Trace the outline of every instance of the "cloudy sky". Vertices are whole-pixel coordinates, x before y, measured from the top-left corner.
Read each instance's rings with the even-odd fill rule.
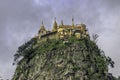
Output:
[[[35,35],[40,27],[42,19],[44,21],[44,25],[50,30],[52,28],[52,24],[55,16],[57,19],[58,24],[60,24],[60,21],[63,20],[65,25],[66,24],[71,24],[71,19],[73,15],[76,24],[82,23],[86,24],[90,34],[91,34],[95,33],[99,35],[99,39],[98,43],[99,47],[105,51],[106,56],[110,56],[115,62],[115,67],[114,69],[110,69],[110,73],[111,72],[116,76],[120,75],[120,26],[120,0],[0,0],[0,75],[4,78],[11,78],[14,72],[16,66],[12,66],[13,58],[13,56],[18,47],[19,46],[28,40]]]

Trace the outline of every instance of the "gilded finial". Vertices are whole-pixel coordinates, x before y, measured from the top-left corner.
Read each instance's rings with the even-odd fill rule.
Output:
[[[61,24],[63,27],[63,20],[61,20]]]
[[[55,31],[57,31],[57,29],[58,25],[57,27],[56,16],[54,19],[53,30],[52,28],[53,33]]]
[[[56,18],[55,16],[54,20],[54,24],[57,25]]]
[[[46,30],[44,26],[43,20],[42,19],[42,24],[40,29],[42,30]]]
[[[57,26],[56,17],[54,19],[54,26]]]
[[[74,22],[74,18],[72,16],[72,22]]]
[[[72,27],[74,27],[74,18],[72,16]]]
[[[42,26],[44,26],[43,19],[42,21]]]

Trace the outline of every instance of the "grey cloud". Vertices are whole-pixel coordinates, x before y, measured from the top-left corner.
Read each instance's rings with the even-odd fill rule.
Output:
[[[35,33],[35,29],[36,30],[40,27],[36,27],[38,26],[42,23],[39,22],[43,20],[41,19],[46,19],[51,17],[48,16],[47,18],[46,15],[50,14],[48,15],[52,15],[52,10],[49,6],[49,4],[47,7],[47,4],[44,8],[44,6],[38,6],[40,7],[34,6],[33,5],[32,0],[28,2],[29,1],[24,0],[22,1],[18,1],[14,0],[10,1],[10,0],[7,1],[3,0],[5,1],[1,2],[3,8],[1,9],[0,10],[0,11],[4,13],[5,14],[1,14],[0,17],[2,17],[5,19],[0,19],[1,20],[0,29],[1,27],[0,31],[1,29],[1,34],[0,34],[2,38],[1,38],[4,43],[4,41],[8,41],[7,45],[8,44],[12,42],[10,41],[14,41],[14,39],[19,39],[17,40],[21,39],[22,36],[23,38],[22,37],[23,40],[26,36],[27,39],[27,34],[29,37],[32,33],[33,35],[33,30]]]
[[[96,33],[100,35],[99,42],[98,40],[98,44],[104,51],[105,49],[106,54],[113,58],[115,60],[116,66],[114,70],[113,68],[113,71],[115,75],[119,74],[120,70],[118,69],[119,65],[119,56],[120,50],[118,49],[119,45],[120,41],[119,43],[120,36],[119,38],[120,32],[119,33],[120,25],[120,17],[119,15],[120,11],[118,11],[120,7],[119,5],[120,1],[120,0],[72,0],[45,0],[47,1],[41,0],[15,0],[1,0],[0,3],[0,56],[0,69],[2,69],[2,75],[4,75],[4,77],[10,77],[11,74],[7,76],[7,70],[14,72],[14,70],[12,66],[11,66],[13,59],[13,55],[17,49],[17,47],[32,37],[36,34],[43,19],[45,26],[49,29],[51,29],[52,24],[52,20],[56,17],[59,24],[62,19],[63,19],[65,24],[71,24],[71,20],[72,16],[74,17],[75,21],[75,23],[84,23],[86,24],[88,28],[90,33]],[[9,66],[5,68],[4,70],[4,66]],[[34,2],[37,1],[37,3]],[[5,63],[5,65],[2,64]]]
[[[51,7],[49,5],[41,6],[36,6],[33,2],[33,0],[29,0],[29,2],[26,0],[22,0],[18,1],[14,0],[1,0],[0,3],[0,13],[1,11],[0,18],[0,75],[4,77],[4,78],[8,78],[12,76],[10,75],[13,74],[14,70],[12,64],[13,60],[13,56],[15,52],[17,49],[17,47],[35,35],[35,34],[38,30],[42,20],[46,21],[45,25],[46,24],[50,24],[51,22],[47,20],[50,19],[51,19],[53,14],[54,14]],[[13,72],[8,74],[8,71]],[[51,15],[52,16],[47,16],[47,15]]]

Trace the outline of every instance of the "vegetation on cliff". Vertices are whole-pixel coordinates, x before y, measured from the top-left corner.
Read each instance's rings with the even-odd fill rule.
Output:
[[[15,73],[13,77],[13,80],[117,80],[116,78],[112,76],[112,74],[108,72],[108,66],[114,67],[114,63],[110,57],[106,57],[104,53],[105,52],[100,49],[99,49],[95,42],[90,40],[90,39],[85,38],[83,39],[78,39],[73,36],[65,40],[54,40],[56,39],[49,40],[45,41],[47,42],[39,43],[38,45],[36,37],[31,39],[31,40],[19,47],[15,55],[14,56],[14,64],[17,64],[17,67]]]

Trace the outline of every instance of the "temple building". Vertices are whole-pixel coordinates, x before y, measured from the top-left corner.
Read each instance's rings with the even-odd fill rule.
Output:
[[[75,26],[74,21],[73,17],[72,19],[72,24],[70,25],[64,25],[63,20],[62,20],[60,25],[57,24],[56,17],[53,24],[53,27],[51,31],[48,31],[45,27],[42,21],[42,24],[39,31],[38,32],[37,38],[38,36],[40,43],[42,41],[46,41],[48,39],[63,39],[63,40],[68,38],[72,36],[74,36],[79,39],[84,38],[89,38],[89,36],[88,29],[87,29],[85,24],[76,24]]]

